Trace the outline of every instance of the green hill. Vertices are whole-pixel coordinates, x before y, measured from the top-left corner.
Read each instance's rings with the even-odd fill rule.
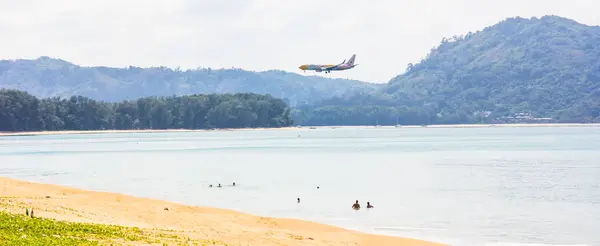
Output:
[[[168,69],[164,67],[142,68],[137,67],[121,68],[99,67],[83,67],[58,59],[46,57],[42,57],[32,60],[0,60],[0,88],[24,90],[37,97],[55,97],[85,96],[95,100],[114,101],[131,100],[149,96],[164,96],[221,93],[246,93],[269,94],[275,97],[285,99],[293,106],[311,103],[334,96],[340,96],[365,91],[372,91],[383,86],[354,80],[332,79],[316,76],[303,76],[298,74],[279,71],[252,72],[239,69],[218,69],[202,68],[191,70]]]
[[[532,118],[551,118],[544,121],[575,122],[600,122],[600,27],[581,24],[571,20],[555,16],[545,16],[538,19],[510,18],[479,31],[450,39],[444,38],[439,46],[435,48],[418,64],[409,64],[406,72],[391,79],[385,87],[374,93],[363,93],[350,97],[341,97],[322,101],[315,106],[305,107],[296,113],[297,122],[303,124],[328,125],[383,124],[396,124],[396,119],[401,124],[472,123],[484,122],[491,123],[518,121],[541,121]]]

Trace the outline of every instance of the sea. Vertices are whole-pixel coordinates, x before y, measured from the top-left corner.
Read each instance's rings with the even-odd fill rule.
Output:
[[[304,219],[364,232],[414,238],[460,246],[600,246],[600,127],[485,127],[479,128],[323,127],[314,129],[305,128],[262,130],[141,133],[115,133],[68,135],[10,136],[0,137],[0,176],[30,181],[56,184],[85,189],[113,192],[172,201],[192,205],[226,208],[263,216]],[[357,199],[363,208],[355,211],[350,207]],[[375,208],[365,209],[369,201]]]

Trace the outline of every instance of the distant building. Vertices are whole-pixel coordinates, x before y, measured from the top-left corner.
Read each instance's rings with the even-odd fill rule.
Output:
[[[490,111],[477,111],[473,113],[474,116],[478,116],[481,117],[486,118],[490,116],[492,112]]]
[[[534,116],[530,113],[526,112],[521,112],[511,115],[513,116],[508,116],[500,117],[495,120],[497,120],[504,123],[551,123],[555,121],[553,118],[545,117],[539,117],[539,118]]]

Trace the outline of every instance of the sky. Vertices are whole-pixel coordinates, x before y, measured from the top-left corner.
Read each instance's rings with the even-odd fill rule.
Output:
[[[203,67],[218,68],[240,68],[253,71],[282,70],[308,75],[354,79],[376,83],[386,83],[393,77],[404,72],[408,63],[417,63],[444,38],[477,31],[511,17],[519,16],[526,18],[557,15],[589,25],[600,25],[600,0],[401,0],[330,0],[326,1],[308,0],[296,1],[278,0],[54,0],[0,0],[0,59],[33,59],[44,56],[62,59],[81,66],[140,67],[163,66],[182,69]],[[337,64],[348,58],[355,53],[358,67],[345,71],[335,71],[329,74],[302,71],[297,68],[304,63]]]

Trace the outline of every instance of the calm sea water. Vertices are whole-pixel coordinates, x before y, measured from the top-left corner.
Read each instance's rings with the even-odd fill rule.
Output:
[[[368,232],[418,238],[462,246],[481,245],[600,245],[600,128],[479,128],[465,129],[439,128],[305,129],[277,131],[236,131],[173,133],[149,133],[0,137],[0,176],[169,200],[186,204],[229,208],[266,216],[301,218]],[[356,199],[364,206],[370,201],[375,209],[355,211],[350,207]],[[223,188],[207,187],[222,183]]]

